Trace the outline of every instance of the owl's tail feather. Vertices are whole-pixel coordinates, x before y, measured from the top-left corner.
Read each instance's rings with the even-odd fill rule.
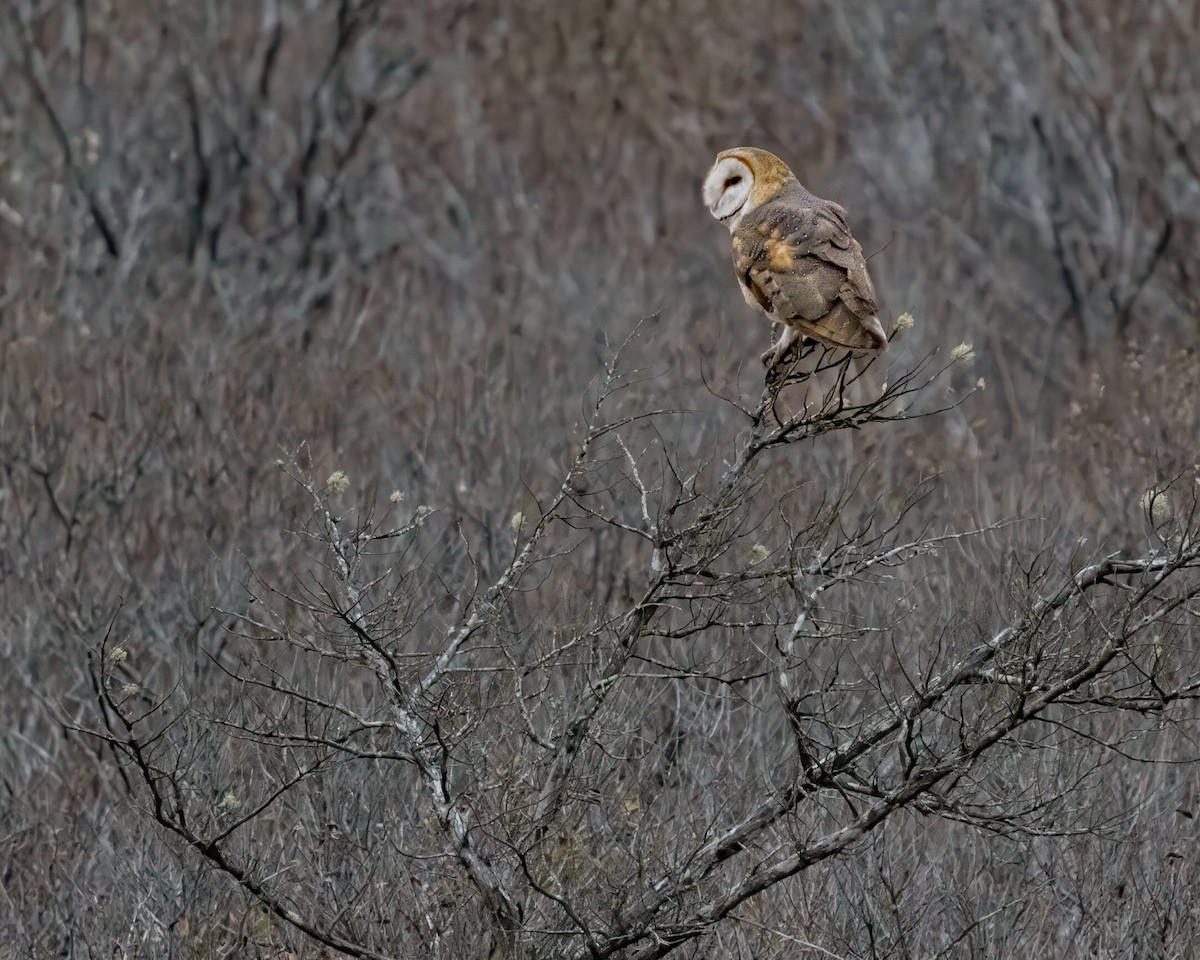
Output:
[[[885,349],[887,345],[887,338],[879,319],[873,316],[865,318],[858,316],[843,303],[838,302],[828,314],[820,319],[811,322],[812,332],[817,338],[831,345],[844,347],[850,349],[876,352]]]

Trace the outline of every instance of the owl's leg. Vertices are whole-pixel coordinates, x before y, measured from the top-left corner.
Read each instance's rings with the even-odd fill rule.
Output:
[[[800,332],[790,325],[784,323],[784,328],[778,340],[772,348],[764,353],[761,358],[763,363],[769,368],[774,367],[784,355],[793,342],[800,336]]]

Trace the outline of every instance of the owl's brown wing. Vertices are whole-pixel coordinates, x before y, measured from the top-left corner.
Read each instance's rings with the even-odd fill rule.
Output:
[[[837,204],[814,197],[796,183],[795,189],[781,194],[747,214],[733,234],[733,265],[742,284],[766,311],[815,338],[831,345],[861,350],[879,350],[886,346],[886,337],[876,315],[875,293],[860,246],[850,234],[843,209]]]

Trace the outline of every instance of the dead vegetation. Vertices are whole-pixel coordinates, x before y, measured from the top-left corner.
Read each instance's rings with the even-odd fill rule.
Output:
[[[183,4],[13,0],[0,11],[0,709],[0,956],[179,956],[866,957],[1191,956],[1195,951],[1197,604],[1197,227],[1200,187],[1194,60],[1200,5],[1071,0],[1019,3],[733,3],[290,2]],[[886,397],[847,407],[832,372],[765,394],[758,357],[771,335],[744,307],[697,186],[715,151],[740,142],[775,148],[813,189],[846,205],[890,317],[916,316],[888,353]]]

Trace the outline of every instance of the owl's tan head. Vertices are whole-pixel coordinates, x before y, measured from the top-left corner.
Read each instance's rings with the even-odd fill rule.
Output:
[[[773,197],[783,185],[796,179],[790,169],[779,157],[763,149],[751,147],[737,147],[720,152],[705,181],[703,188],[703,199],[713,216],[727,225],[732,232],[746,213]]]

